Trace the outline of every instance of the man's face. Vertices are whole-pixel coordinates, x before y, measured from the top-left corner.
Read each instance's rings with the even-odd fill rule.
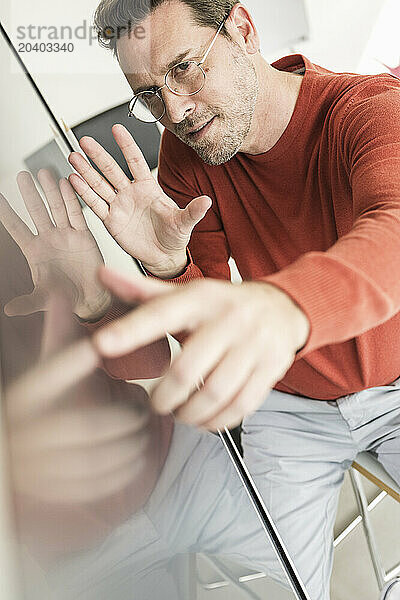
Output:
[[[258,82],[255,68],[249,57],[239,45],[220,35],[203,65],[206,76],[205,86],[200,92],[192,96],[177,96],[165,87],[161,93],[166,106],[166,114],[160,122],[186,144],[194,149],[203,161],[212,165],[220,165],[231,159],[240,149],[249,132],[258,95]],[[138,40],[134,35],[122,37],[118,42],[118,55],[120,64],[134,93],[164,85],[164,77],[169,65],[188,60],[201,61],[215,34],[215,30],[193,24],[192,14],[189,7],[178,0],[173,0],[160,6],[142,23],[145,33]],[[205,124],[203,129],[196,131]]]

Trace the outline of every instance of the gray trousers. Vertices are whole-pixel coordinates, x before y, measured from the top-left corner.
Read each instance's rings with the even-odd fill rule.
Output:
[[[267,505],[312,600],[329,600],[329,586],[333,557],[333,532],[340,489],[345,473],[359,452],[371,451],[394,479],[400,483],[400,378],[391,385],[367,389],[362,392],[343,397],[334,402],[318,401],[273,391],[259,410],[244,421],[243,442],[245,458],[255,482]]]
[[[174,554],[202,552],[226,557],[247,566],[266,571],[271,577],[287,586],[283,572],[250,504],[245,492],[219,438],[177,423],[166,464],[154,492],[145,507],[116,529],[98,549],[63,562],[51,575],[52,584],[56,582],[60,597],[92,599],[113,598],[124,600],[129,598],[175,600],[180,597],[166,565]],[[358,453],[365,450],[372,451],[395,480],[400,483],[400,379],[390,385],[366,390],[331,402],[319,401],[272,391],[258,411],[244,420],[242,440],[245,462],[276,524],[312,600],[329,600],[329,584],[333,555],[333,531],[340,488],[346,471]]]

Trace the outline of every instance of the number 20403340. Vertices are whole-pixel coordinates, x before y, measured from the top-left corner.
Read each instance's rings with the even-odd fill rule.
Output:
[[[61,43],[35,43],[26,42],[18,44],[18,53],[29,52],[56,52],[54,53],[63,52],[74,52],[74,46],[73,42],[60,44]]]

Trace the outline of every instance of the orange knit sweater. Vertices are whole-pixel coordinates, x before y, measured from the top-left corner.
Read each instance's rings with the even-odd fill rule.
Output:
[[[208,166],[190,149],[169,132],[164,133],[160,152],[159,181],[165,191],[182,207],[199,195],[208,194],[213,200],[212,208],[193,233],[189,247],[192,259],[184,274],[174,281],[179,284],[197,277],[230,278],[228,259],[234,257],[243,280],[264,280],[281,288],[303,309],[312,324],[308,342],[276,389],[317,399],[334,399],[366,388],[390,383],[400,375],[400,81],[389,74],[369,76],[332,72],[313,64],[300,54],[283,58],[273,65],[280,70],[295,71],[306,68],[298,100],[290,123],[278,142],[270,151],[259,155],[238,154],[226,164],[216,167]]]

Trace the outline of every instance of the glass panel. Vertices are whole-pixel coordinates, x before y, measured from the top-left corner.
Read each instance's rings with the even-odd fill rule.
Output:
[[[92,277],[91,286],[97,286],[94,273],[100,261],[97,244],[107,263],[125,274],[138,276],[137,265],[117,245],[89,210],[83,210],[90,229],[86,231],[77,204],[63,184],[63,197],[40,169],[49,169],[56,181],[70,173],[65,140],[54,140],[44,108],[27,79],[10,68],[8,48],[0,38],[1,78],[8,95],[2,95],[1,137],[10,142],[0,168],[1,190],[9,205],[2,200],[0,238],[1,363],[6,441],[4,463],[8,473],[5,497],[10,499],[13,536],[6,558],[16,557],[17,572],[15,598],[95,599],[181,600],[212,597],[289,599],[307,597],[293,591],[256,512],[262,509],[256,496],[250,501],[251,482],[240,478],[239,450],[229,440],[176,422],[170,417],[159,417],[150,410],[149,393],[169,363],[171,346],[164,339],[126,362],[108,361],[101,367],[90,340],[97,325],[85,325],[71,313],[79,305],[82,312],[88,307],[80,301],[78,281]],[[37,196],[27,173],[17,179],[24,198],[17,190],[16,175],[22,170],[30,172],[41,196]],[[113,315],[122,315],[128,309],[116,301]],[[38,180],[49,190],[46,199]],[[290,565],[287,555],[282,551],[283,562]],[[46,203],[51,210],[53,221],[45,210]],[[179,352],[171,340],[172,352]],[[23,103],[13,101],[22,95]],[[69,143],[76,143],[69,133]]]

